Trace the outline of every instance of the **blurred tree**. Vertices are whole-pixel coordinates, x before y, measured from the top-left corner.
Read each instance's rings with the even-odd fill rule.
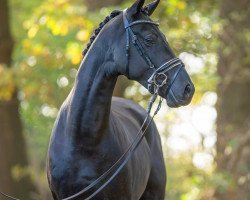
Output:
[[[225,178],[228,182],[227,187],[218,186],[215,196],[220,200],[250,200],[250,105],[250,95],[249,91],[250,85],[250,54],[249,56],[250,48],[249,40],[250,42],[250,14],[249,10],[250,0],[244,0],[235,1],[227,0],[222,0],[220,7],[220,15],[223,21],[224,25],[223,29],[220,35],[220,48],[218,53],[219,57],[218,69],[218,73],[220,77],[220,81],[217,88],[217,93],[218,97],[217,108],[218,115],[217,120],[217,166],[219,172],[222,173]]]
[[[8,4],[8,0],[0,0],[0,39],[0,103],[0,170],[0,191],[17,196],[23,199],[31,199],[32,192],[35,192],[35,188],[31,180],[28,168],[28,161],[25,142],[22,132],[22,126],[19,111],[19,101],[17,98],[17,87],[14,82],[13,73],[10,68],[12,59],[11,57],[14,44],[10,31],[9,19]]]
[[[114,5],[118,5],[122,3],[125,0],[104,0],[106,1],[98,0],[85,0],[86,2],[87,7],[91,10],[93,10],[100,9],[100,8]]]

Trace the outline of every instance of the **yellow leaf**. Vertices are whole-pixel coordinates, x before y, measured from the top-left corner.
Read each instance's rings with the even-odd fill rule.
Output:
[[[34,25],[29,29],[28,34],[28,36],[29,38],[33,38],[35,36],[39,29],[38,25]]]
[[[81,60],[82,56],[81,52],[82,50],[81,46],[78,43],[74,42],[69,42],[67,46],[66,53],[67,58],[73,63],[71,64],[79,64]]]
[[[80,63],[82,55],[81,57],[81,54],[78,54],[74,56],[74,58],[73,56],[71,60],[72,64],[74,64],[75,65]]]
[[[12,99],[15,89],[15,84],[13,72],[11,69],[6,67],[2,65],[0,65],[0,78],[1,76],[0,83],[0,100],[2,100],[7,101]]]
[[[68,31],[68,26],[66,22],[64,22],[59,26],[61,27],[60,31],[60,35],[64,36],[67,35]]]
[[[90,35],[88,31],[86,30],[81,30],[77,33],[76,37],[79,41],[84,42],[86,42],[89,38]]]
[[[182,10],[186,9],[187,5],[186,2],[182,1],[181,1],[177,3],[176,6],[179,10]]]

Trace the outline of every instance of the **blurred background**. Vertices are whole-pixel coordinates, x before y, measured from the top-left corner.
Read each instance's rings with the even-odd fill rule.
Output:
[[[250,200],[250,53],[250,0],[222,0],[218,1],[204,0],[162,0],[152,18],[161,23],[160,27],[177,55],[182,59],[195,84],[196,90],[192,103],[188,106],[170,110],[165,104],[155,120],[161,134],[168,175],[168,179],[166,199],[171,200]],[[131,5],[134,0],[34,0],[30,1],[16,0],[0,0],[0,191],[13,195],[24,200],[47,200],[51,199],[46,177],[46,154],[51,130],[59,108],[72,86],[82,57],[82,53],[93,31],[104,18],[114,9],[123,9]],[[146,107],[150,96],[148,92],[138,84],[121,77],[113,94],[131,99]]]

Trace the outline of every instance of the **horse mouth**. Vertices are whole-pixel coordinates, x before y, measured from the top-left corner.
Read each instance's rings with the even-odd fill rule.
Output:
[[[181,101],[175,102],[177,101],[172,101],[166,100],[167,105],[172,108],[178,108],[179,107],[188,105],[188,103],[185,103]]]
[[[192,94],[190,94],[188,98],[185,98],[185,100],[183,99],[178,98],[170,88],[168,95],[167,93],[167,95],[165,99],[166,99],[166,102],[169,107],[173,108],[177,108],[179,107],[188,105],[191,101],[194,93],[193,91]]]

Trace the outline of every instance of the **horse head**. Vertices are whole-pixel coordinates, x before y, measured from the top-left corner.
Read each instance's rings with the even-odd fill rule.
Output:
[[[119,41],[113,42],[114,48],[113,46],[114,57],[117,68],[117,73],[125,75],[130,79],[138,82],[150,91],[150,93],[157,93],[167,101],[168,106],[175,107],[183,106],[189,104],[193,96],[195,89],[193,84],[181,60],[176,57],[171,48],[164,34],[158,29],[158,23],[154,22],[150,19],[150,15],[154,12],[160,0],[157,0],[145,6],[144,5],[145,0],[138,0],[130,7],[122,12],[122,17],[117,17],[120,26],[123,26]]]

